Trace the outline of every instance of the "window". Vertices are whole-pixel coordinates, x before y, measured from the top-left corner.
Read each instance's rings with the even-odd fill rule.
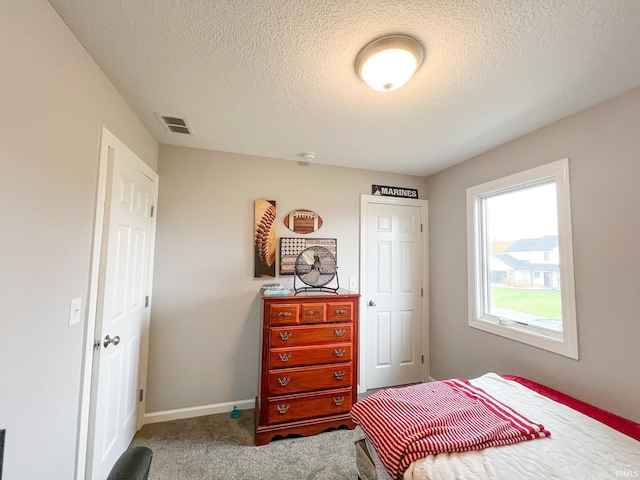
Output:
[[[469,326],[577,359],[578,355],[573,266],[568,158],[467,189],[469,294]]]

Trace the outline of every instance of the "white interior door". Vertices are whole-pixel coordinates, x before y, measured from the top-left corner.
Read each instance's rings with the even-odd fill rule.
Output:
[[[426,202],[417,200],[371,198],[363,204],[364,225],[363,230],[363,303],[365,323],[363,334],[364,345],[363,352],[365,385],[367,389],[384,387],[418,382],[426,380],[425,358],[427,354],[426,292]]]
[[[143,345],[146,333],[153,223],[153,204],[156,197],[157,175],[127,148],[114,140],[108,148],[108,166],[104,224],[96,316],[95,338],[97,344],[94,351],[88,448],[88,471],[92,480],[104,480],[118,457],[129,445],[137,429],[139,396],[141,385],[141,351],[147,353]]]

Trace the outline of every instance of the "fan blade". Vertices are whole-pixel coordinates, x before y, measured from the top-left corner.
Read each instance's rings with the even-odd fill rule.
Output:
[[[303,279],[307,284],[312,285],[313,285],[318,281],[320,274],[319,270],[315,269],[313,270],[312,270],[308,273],[304,275]]]
[[[304,261],[309,265],[313,265],[315,260],[314,257],[313,252],[305,251],[304,251],[301,256]]]

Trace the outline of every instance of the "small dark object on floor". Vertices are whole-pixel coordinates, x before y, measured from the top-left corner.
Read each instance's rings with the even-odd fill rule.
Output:
[[[119,458],[116,462],[106,480],[147,480],[153,455],[152,451],[148,447],[142,446],[138,446],[127,449]]]

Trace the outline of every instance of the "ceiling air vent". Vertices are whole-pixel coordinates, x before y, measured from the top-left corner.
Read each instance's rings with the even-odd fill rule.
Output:
[[[185,118],[172,115],[165,115],[157,113],[156,114],[162,124],[168,131],[176,133],[180,133],[190,135],[192,134],[191,130]]]

